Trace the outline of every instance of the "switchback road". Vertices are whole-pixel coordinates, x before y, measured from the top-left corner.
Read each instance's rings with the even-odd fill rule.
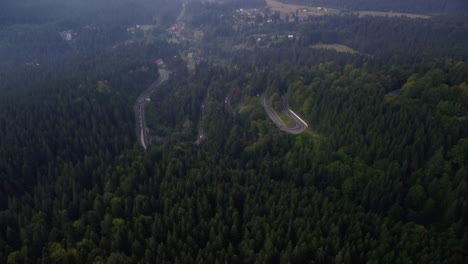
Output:
[[[282,100],[283,104],[283,112],[287,115],[296,123],[292,126],[287,126],[270,106],[267,101],[267,97],[265,95],[263,98],[263,106],[270,118],[281,130],[291,134],[299,134],[303,132],[308,127],[307,123],[303,120],[296,114],[290,109],[287,103],[286,97],[283,96]]]
[[[163,69],[159,69],[159,79],[150,85],[146,90],[141,93],[137,99],[135,104],[134,109],[136,120],[136,132],[138,140],[141,144],[144,149],[151,143],[148,136],[148,131],[146,127],[145,120],[145,105],[149,102],[151,95],[157,87],[169,78],[169,72]]]

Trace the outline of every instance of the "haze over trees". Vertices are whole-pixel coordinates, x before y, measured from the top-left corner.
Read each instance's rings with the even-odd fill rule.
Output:
[[[226,3],[187,3],[183,19],[173,28],[183,3],[176,1],[84,1],[7,1],[0,15],[0,263],[405,263],[468,263],[468,31],[466,14],[418,19],[347,15],[312,17],[287,21],[255,4],[257,14],[243,14],[238,8],[248,8],[243,0]],[[145,152],[136,141],[133,105],[138,95],[157,79],[159,66],[171,70],[170,79],[155,90],[146,109],[146,120],[153,142]],[[270,119],[260,103],[265,94],[279,113],[281,96],[287,96],[290,107],[310,125],[304,133],[294,136],[281,131]],[[315,45],[343,45],[355,51],[351,53],[319,48]],[[371,8],[384,2],[348,1],[350,6]],[[445,13],[428,5],[423,13]],[[164,58],[164,66],[155,65],[155,58]],[[392,7],[397,10],[402,3],[396,1]],[[71,40],[62,34],[71,31]],[[198,140],[201,129],[205,138]]]
[[[409,13],[434,14],[452,14],[456,13],[461,14],[465,13],[468,8],[468,3],[463,0],[447,0],[443,1],[431,0],[394,0],[390,1],[384,0],[284,0],[285,3],[297,3],[306,4],[314,6],[330,7],[337,8],[349,11],[369,10],[382,11],[404,12]]]

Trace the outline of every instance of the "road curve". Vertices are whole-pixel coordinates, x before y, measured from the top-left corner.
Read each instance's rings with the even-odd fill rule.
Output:
[[[159,76],[158,80],[153,83],[144,91],[139,95],[135,103],[134,109],[136,120],[136,132],[137,138],[140,143],[144,149],[147,149],[147,146],[151,144],[151,141],[149,140],[148,133],[145,122],[145,107],[149,102],[151,96],[155,89],[165,81],[169,78],[169,72],[163,69],[159,69]]]
[[[187,2],[183,2],[182,4],[182,8],[181,11],[177,17],[176,21],[177,20],[178,21],[182,20],[183,16],[184,17],[186,9],[186,6]]]
[[[282,100],[283,104],[283,112],[287,115],[296,123],[292,126],[287,126],[270,106],[267,101],[267,97],[263,95],[263,106],[270,118],[281,130],[290,134],[299,134],[306,130],[308,126],[306,122],[302,119],[290,109],[287,103],[286,97],[283,96]]]

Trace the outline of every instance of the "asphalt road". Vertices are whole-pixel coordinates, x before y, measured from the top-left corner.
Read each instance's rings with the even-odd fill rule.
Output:
[[[303,132],[308,127],[307,123],[303,120],[296,114],[290,109],[287,103],[286,97],[283,96],[282,100],[283,104],[283,111],[296,123],[292,126],[287,126],[281,119],[268,103],[265,95],[263,98],[263,106],[270,118],[281,130],[286,132],[290,134],[299,134]]]
[[[186,4],[188,3],[184,2],[182,5],[182,9],[178,16],[176,20],[179,21],[184,17],[186,9]]]
[[[228,110],[226,111],[232,112],[232,103],[231,105],[232,97],[232,92],[230,91],[225,97],[224,104],[225,102],[225,108]]]
[[[200,118],[199,132],[198,135],[196,142],[197,145],[201,143],[205,140],[205,132],[203,128],[203,114],[206,103],[208,99],[208,97],[206,97],[202,103],[201,107]]]
[[[169,78],[169,72],[163,69],[159,69],[159,73],[160,75],[158,80],[153,83],[144,91],[139,95],[135,103],[134,110],[136,118],[136,132],[138,140],[141,144],[145,150],[151,142],[148,136],[148,131],[146,127],[145,120],[145,107],[149,102],[151,95],[157,87]]]

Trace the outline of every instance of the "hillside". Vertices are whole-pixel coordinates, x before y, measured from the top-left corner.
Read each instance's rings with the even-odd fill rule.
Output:
[[[68,12],[53,0],[21,1],[10,6],[40,7],[49,10],[35,19],[25,17],[25,10],[10,14],[0,29],[0,263],[429,263],[468,263],[468,169],[468,30],[466,16],[433,16],[426,18],[359,16],[345,13],[311,16],[286,16],[257,5],[243,7],[244,1],[226,4],[193,2],[187,3],[159,0],[156,7],[149,2],[103,1],[69,17],[69,24],[60,19]],[[103,2],[119,12],[88,21],[84,18],[99,11]],[[72,0],[64,6],[80,5]],[[157,6],[166,6],[160,14]]]

